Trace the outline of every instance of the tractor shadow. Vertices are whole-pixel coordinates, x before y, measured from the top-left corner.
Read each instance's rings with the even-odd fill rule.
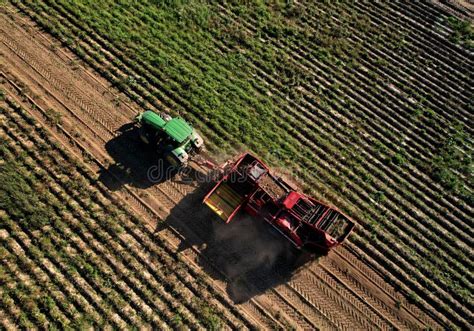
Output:
[[[250,217],[242,213],[235,218],[227,225],[201,202],[212,184],[202,182],[193,193],[187,195],[173,208],[165,221],[157,224],[156,233],[169,226],[177,230],[185,239],[177,249],[181,251],[192,246],[198,248],[201,252],[198,262],[208,275],[214,279],[224,281],[227,285],[227,292],[230,298],[236,303],[245,302],[257,295],[286,282],[308,263],[315,260],[319,256],[300,253],[273,228],[262,220]]]
[[[173,172],[170,166],[165,163],[159,156],[155,150],[141,141],[139,137],[138,128],[132,123],[128,123],[119,128],[115,137],[106,143],[105,147],[107,152],[113,158],[113,163],[99,173],[99,180],[111,190],[115,191],[121,188],[125,183],[141,189],[145,189],[169,179],[173,176]]]

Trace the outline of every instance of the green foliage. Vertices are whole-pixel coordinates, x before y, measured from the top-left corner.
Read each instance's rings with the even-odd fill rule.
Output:
[[[373,199],[378,203],[381,203],[385,201],[386,199],[385,193],[382,191],[377,191],[373,194],[372,195]]]
[[[182,320],[183,320],[181,315],[180,312],[178,312],[173,316],[172,321],[172,323],[177,327],[182,325],[183,324]]]
[[[456,126],[454,130],[440,145],[428,166],[428,170],[432,177],[449,190],[449,191],[466,196],[472,200],[472,194],[466,188],[467,183],[471,188],[474,184],[474,180],[472,175],[473,171],[472,138],[464,131],[462,127]]]
[[[53,109],[50,108],[46,110],[45,114],[49,123],[53,125],[58,125],[62,124],[61,114]]]
[[[0,168],[0,183],[2,183],[0,187],[0,209],[6,210],[10,214],[13,219],[25,223],[32,231],[50,223],[51,216],[53,218],[54,211],[52,207],[44,204],[40,200],[40,193],[32,188],[21,174],[18,173],[18,168],[21,166],[17,161],[4,161]]]
[[[394,154],[391,160],[395,165],[400,166],[405,164],[406,162],[406,158],[401,153],[397,153],[395,154]]]
[[[450,27],[451,27],[453,31],[450,36],[451,41],[465,46],[473,50],[474,48],[474,30],[471,22],[466,20],[462,20],[456,17],[452,16],[448,18],[448,23]]]
[[[203,303],[201,303],[200,308],[200,320],[208,330],[220,330],[223,324],[222,325],[222,321],[220,318],[216,313],[215,309],[207,304]]]
[[[412,291],[408,293],[408,298],[409,302],[414,303],[416,303],[420,301],[420,300],[419,296],[414,292]]]

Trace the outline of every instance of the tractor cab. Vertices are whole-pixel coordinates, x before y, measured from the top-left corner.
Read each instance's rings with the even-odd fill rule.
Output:
[[[139,134],[142,141],[147,144],[156,148],[156,150],[171,166],[185,166],[191,157],[199,153],[203,147],[203,140],[193,127],[180,117],[173,118],[166,114],[160,114],[150,111],[146,111],[136,116],[136,122],[140,125]]]

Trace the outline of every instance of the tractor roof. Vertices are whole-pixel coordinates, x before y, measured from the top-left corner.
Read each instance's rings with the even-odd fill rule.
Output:
[[[152,126],[157,129],[161,129],[165,126],[166,122],[164,119],[154,112],[152,111],[146,111],[141,115],[141,120]]]
[[[152,111],[145,111],[142,116],[142,120],[157,129],[165,131],[168,135],[178,143],[184,142],[192,133],[193,129],[185,120],[180,117],[174,118],[168,121],[166,121],[156,113]]]
[[[169,136],[179,143],[181,143],[185,141],[192,133],[193,132],[193,128],[183,119],[181,117],[177,117],[172,119],[166,123],[164,129]]]

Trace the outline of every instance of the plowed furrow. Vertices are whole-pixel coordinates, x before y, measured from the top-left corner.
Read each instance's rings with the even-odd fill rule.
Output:
[[[422,314],[420,314],[420,310],[411,305],[407,304],[406,300],[401,294],[396,292],[392,286],[388,285],[381,276],[373,272],[372,272],[365,262],[359,259],[351,259],[352,254],[348,252],[347,247],[342,247],[333,253],[340,257],[337,259],[330,258],[330,264],[336,264],[341,271],[346,273],[347,277],[356,283],[355,286],[366,292],[366,294],[370,296],[379,304],[383,307],[389,307],[387,310],[393,309],[393,305],[400,305],[402,309],[406,310],[408,315],[405,319],[409,320],[413,320],[412,324],[421,319],[423,323],[427,325],[433,325],[435,324],[434,320],[428,318]],[[363,285],[366,279],[370,279],[370,281],[375,288],[372,287],[369,289]],[[399,318],[398,314],[396,318]]]
[[[366,329],[374,326],[378,328],[389,329],[390,325],[386,326],[374,312],[363,305],[352,295],[346,291],[328,274],[323,274],[321,268],[316,268],[318,272],[312,271],[302,274],[294,280],[299,282],[299,287],[302,288],[304,293],[311,298],[311,291],[317,288],[327,295],[329,299],[328,301],[332,303],[333,310],[338,310],[346,317],[348,326],[353,325],[358,329]],[[328,284],[325,288],[321,288],[320,283]],[[317,299],[317,298],[311,299],[314,303]],[[348,319],[349,315],[352,319]],[[364,318],[360,318],[363,316],[367,316]]]
[[[419,328],[423,326],[423,323],[419,323],[415,317],[411,322],[409,318],[405,316],[406,320],[404,320],[392,313],[393,306],[388,306],[380,298],[382,295],[371,289],[370,290],[362,285],[357,279],[353,278],[351,269],[347,269],[341,270],[337,263],[325,260],[320,264],[326,273],[335,275],[337,277],[336,281],[340,282],[341,286],[346,289],[346,290],[340,292],[342,293],[347,291],[351,293],[359,302],[360,309],[367,309],[363,304],[363,303],[378,315],[376,318],[380,321],[378,325],[384,325],[381,323],[386,323],[397,328]],[[379,296],[373,295],[377,293]]]

